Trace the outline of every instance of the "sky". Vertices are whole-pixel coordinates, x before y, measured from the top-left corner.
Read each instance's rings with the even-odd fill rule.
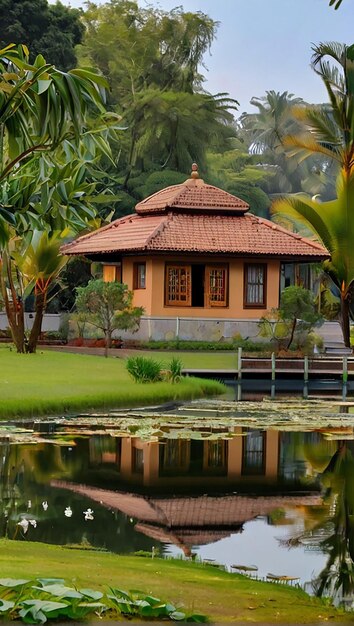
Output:
[[[220,23],[217,34],[217,38],[212,45],[211,54],[204,57],[208,71],[204,71],[207,79],[204,87],[211,93],[227,92],[240,103],[239,112],[256,110],[248,103],[253,96],[260,97],[268,90],[287,91],[310,102],[322,102],[328,100],[320,79],[310,68],[311,45],[325,41],[337,41],[349,44],[354,42],[354,0],[344,0],[340,9],[336,11],[328,5],[328,0],[179,0],[152,0],[150,4],[168,10],[180,5],[187,11],[202,11]],[[62,0],[63,4],[69,4],[73,7],[85,6],[83,0]],[[144,5],[144,0],[139,0],[140,5]]]

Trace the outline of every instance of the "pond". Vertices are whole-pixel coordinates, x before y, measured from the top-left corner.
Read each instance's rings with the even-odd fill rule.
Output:
[[[354,547],[354,409],[350,403],[323,401],[234,402],[209,400],[158,409],[124,411],[3,424],[0,428],[0,535],[21,541],[39,541],[81,548],[90,547],[121,553],[145,552],[199,559],[240,571],[249,569],[257,577],[284,576],[302,584],[308,592],[350,598],[354,587],[353,563]]]

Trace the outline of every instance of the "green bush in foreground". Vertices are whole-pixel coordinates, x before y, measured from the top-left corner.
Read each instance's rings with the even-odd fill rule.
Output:
[[[137,357],[129,357],[126,362],[126,368],[129,374],[131,375],[135,382],[141,383],[156,382],[162,380],[162,367],[161,363],[153,359],[139,356]]]
[[[180,381],[182,374],[183,364],[181,360],[176,357],[173,357],[168,365],[168,378],[172,383],[176,383]]]
[[[33,580],[7,578],[0,580],[0,616],[9,619],[21,619],[24,623],[33,624],[42,624],[50,620],[81,620],[89,615],[101,617],[105,614],[111,619],[121,615],[131,618],[136,617],[147,619],[169,619],[175,621],[200,622],[208,622],[206,616],[197,614],[187,614],[179,610],[172,603],[166,603],[155,597],[137,591],[127,592],[111,587],[106,595],[100,591],[89,589],[78,589],[65,586],[63,579],[49,578],[40,578]]]

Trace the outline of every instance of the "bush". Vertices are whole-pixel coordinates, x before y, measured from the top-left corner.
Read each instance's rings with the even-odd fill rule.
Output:
[[[263,352],[271,349],[271,345],[266,342],[254,341],[247,339],[238,338],[231,343],[221,342],[195,341],[191,340],[178,340],[166,341],[166,340],[142,342],[134,342],[134,347],[139,347],[140,349],[155,350],[159,350],[204,351],[235,351],[238,347],[242,347],[246,352]],[[124,341],[125,346],[131,345],[131,342]]]
[[[181,360],[175,357],[174,357],[168,365],[168,378],[172,383],[176,383],[180,381],[182,374],[182,372],[183,364]]]
[[[139,357],[129,357],[126,362],[126,368],[129,374],[131,375],[135,382],[144,383],[162,381],[162,367],[161,363],[155,360],[150,358],[143,357],[137,356]]]

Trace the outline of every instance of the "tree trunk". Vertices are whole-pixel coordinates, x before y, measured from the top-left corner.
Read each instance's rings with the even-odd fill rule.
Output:
[[[112,343],[112,330],[110,329],[106,329],[105,336],[105,350],[104,355],[107,359],[108,355],[108,351],[111,347]]]
[[[346,347],[350,347],[350,322],[349,305],[348,294],[341,294],[341,311],[340,320],[343,336],[344,343]]]
[[[13,286],[11,273],[6,266],[6,273],[10,284],[10,288],[12,296],[12,302],[9,298],[6,281],[3,274],[0,275],[1,290],[12,338],[18,353],[24,353],[25,351],[24,313],[23,303],[17,296]]]
[[[297,321],[297,320],[295,317],[292,326],[291,334],[287,347],[287,349],[289,349],[293,340],[295,332]]]
[[[40,333],[41,333],[42,324],[43,316],[46,304],[46,293],[40,292],[36,295],[35,308],[35,316],[28,343],[26,350],[27,353],[35,353]]]

